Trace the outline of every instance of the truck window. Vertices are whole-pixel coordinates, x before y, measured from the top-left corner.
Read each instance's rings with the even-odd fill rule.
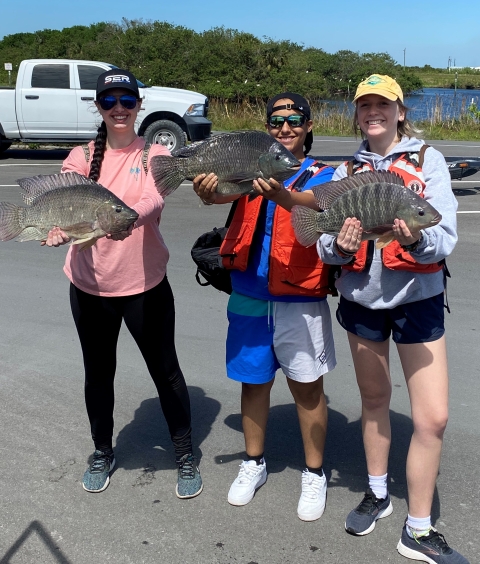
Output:
[[[70,89],[69,64],[39,64],[34,66],[32,74],[31,86],[34,88],[45,88]]]
[[[80,89],[96,90],[98,76],[106,71],[105,69],[97,66],[89,65],[78,65],[78,70],[80,82]]]

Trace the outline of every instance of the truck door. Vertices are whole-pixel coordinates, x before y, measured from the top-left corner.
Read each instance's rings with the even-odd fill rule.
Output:
[[[27,138],[58,139],[75,139],[77,132],[77,107],[76,92],[71,86],[72,65],[67,62],[63,63],[38,63],[32,62],[27,64],[20,89],[17,110],[20,106],[19,124],[22,136]]]
[[[95,95],[98,76],[111,68],[107,65],[101,66],[95,64],[79,63],[75,63],[76,72],[75,73],[75,82],[77,101],[78,131],[78,138],[89,139],[94,138],[101,122],[101,118],[94,104]]]

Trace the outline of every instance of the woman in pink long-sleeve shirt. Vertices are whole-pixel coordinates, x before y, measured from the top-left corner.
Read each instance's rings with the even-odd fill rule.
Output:
[[[156,145],[146,150],[144,139],[137,136],[134,126],[141,103],[137,82],[131,72],[115,68],[100,75],[98,79],[95,104],[103,120],[95,141],[90,142],[88,152],[81,147],[74,148],[64,162],[62,172],[78,172],[98,182],[110,190],[138,213],[138,220],[128,230],[99,239],[91,248],[81,251],[75,246],[70,247],[63,270],[71,281],[70,290],[71,308],[81,343],[85,369],[85,400],[95,448],[92,462],[84,474],[83,487],[88,492],[101,492],[108,486],[114,465],[113,436],[114,383],[118,334],[123,320],[139,347],[158,392],[161,405],[174,446],[178,471],[176,493],[179,498],[196,497],[204,488],[192,450],[190,405],[187,387],[177,359],[174,338],[175,313],[173,296],[166,274],[169,254],[159,229],[160,216],[165,203],[156,190],[151,174],[146,172],[149,158],[154,155],[169,154],[166,148]],[[68,242],[68,236],[58,228],[53,228],[44,244],[54,246]],[[100,339],[92,327],[102,327]]]

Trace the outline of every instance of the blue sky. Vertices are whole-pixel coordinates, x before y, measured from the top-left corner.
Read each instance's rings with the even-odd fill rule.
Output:
[[[370,0],[366,2],[300,1],[272,0],[158,0],[149,1],[121,0],[102,1],[94,0],[0,0],[0,37],[19,32],[31,32],[42,29],[59,29],[76,25],[88,25],[101,21],[120,22],[122,18],[165,21],[201,32],[216,27],[222,26],[250,33],[260,38],[269,37],[275,40],[288,40],[310,47],[321,48],[330,53],[345,49],[361,53],[386,52],[402,65],[405,60],[407,65],[428,65],[446,68],[451,58],[451,66],[480,66],[480,27],[478,23],[478,12],[473,1],[422,0],[397,2],[393,10],[393,2],[386,0]]]

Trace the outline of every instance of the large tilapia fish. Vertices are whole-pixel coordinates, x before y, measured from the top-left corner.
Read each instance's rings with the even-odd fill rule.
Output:
[[[402,179],[398,175],[385,171],[383,172],[365,172],[334,182],[327,183],[311,188],[321,211],[317,211],[301,206],[294,206],[290,215],[296,237],[301,244],[308,247],[316,242],[322,233],[338,235],[347,217],[354,217],[360,220],[363,228],[362,240],[378,239],[376,246],[382,248],[393,240],[393,223],[395,219],[403,219],[410,230],[417,230],[436,225],[441,219],[441,214],[429,203],[411,190],[405,187]]]
[[[218,178],[217,192],[223,194],[246,194],[253,191],[253,179],[262,178],[267,180],[271,177],[281,182],[289,178],[299,169],[300,163],[284,146],[267,133],[258,131],[239,131],[215,135],[204,141],[196,143],[173,152],[172,157],[164,156],[154,156],[151,160],[151,168],[156,187],[163,197],[169,195],[185,180],[193,180],[198,174],[214,172]]]
[[[70,172],[65,174],[43,175],[16,180],[24,192],[22,196],[27,206],[23,207],[7,202],[0,202],[0,240],[5,241],[15,238],[19,241],[45,240],[50,229],[56,225],[60,228],[80,246],[80,250],[90,247],[100,238],[106,235],[126,230],[138,218],[138,214],[126,205],[110,191],[99,184],[77,173]]]

